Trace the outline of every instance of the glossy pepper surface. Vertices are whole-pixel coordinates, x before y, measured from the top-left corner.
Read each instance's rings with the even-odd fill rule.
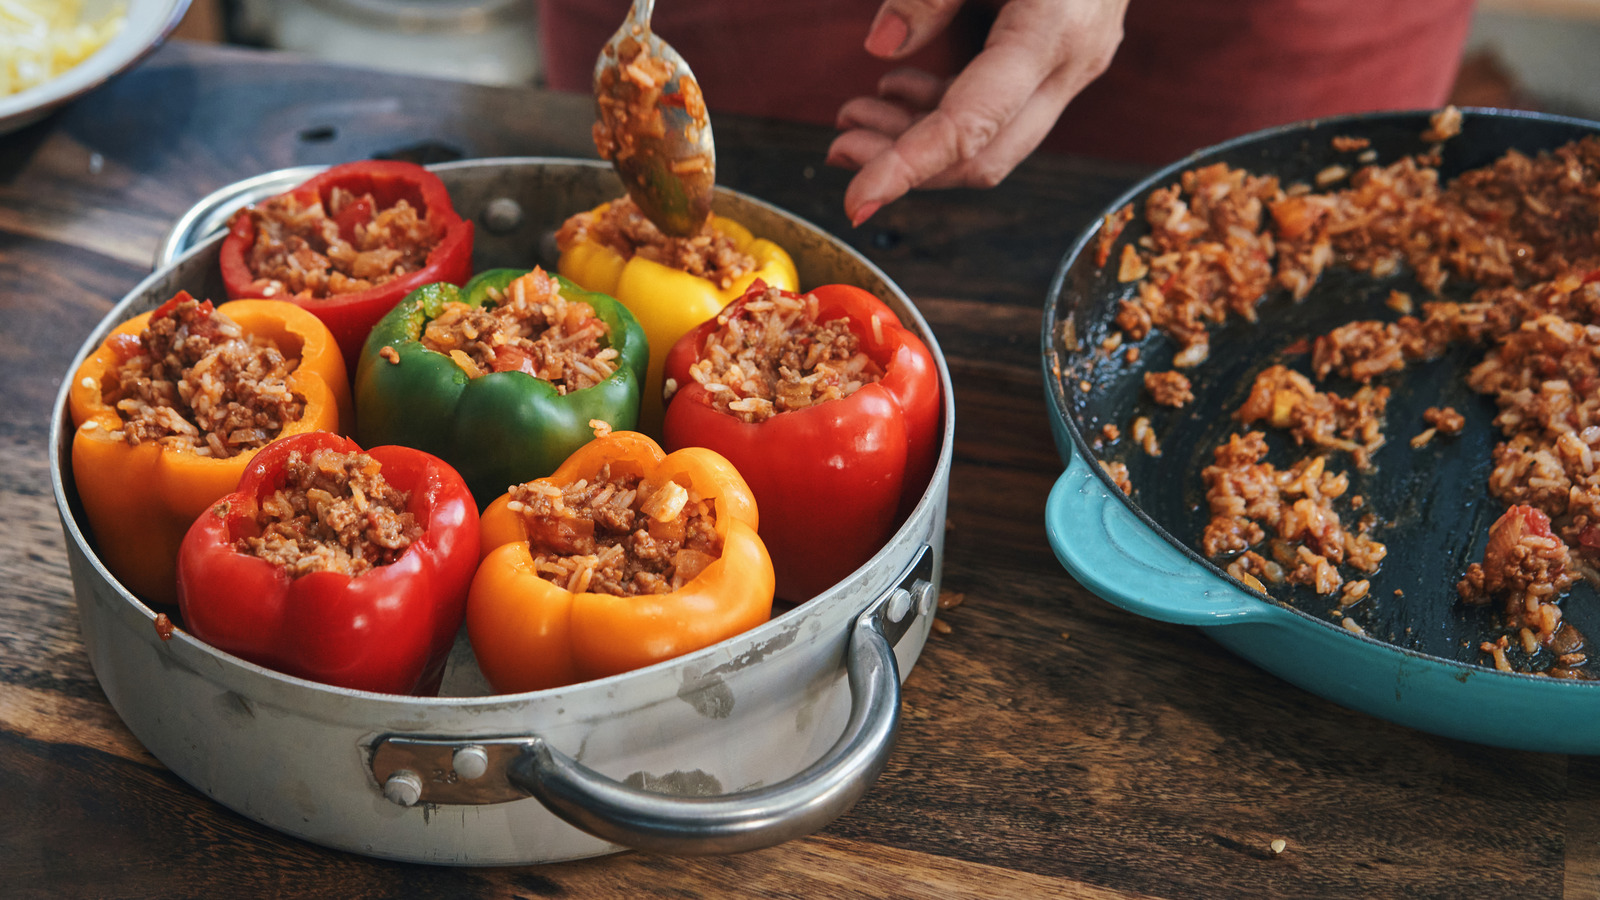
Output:
[[[445,664],[464,615],[466,593],[479,558],[478,509],[460,475],[438,458],[410,448],[387,446],[366,450],[390,485],[409,494],[406,507],[422,530],[396,560],[353,575],[327,570],[292,577],[284,567],[237,548],[241,540],[260,533],[257,518],[262,503],[283,487],[290,454],[309,455],[320,448],[345,453],[363,453],[352,440],[327,433],[307,433],[275,441],[253,457],[234,492],[212,505],[195,520],[182,545],[178,565],[178,599],[184,627],[209,645],[276,671],[340,687],[396,694],[436,694]]]
[[[188,527],[210,504],[234,489],[255,450],[224,458],[208,457],[152,441],[131,445],[118,434],[124,424],[117,410],[105,402],[101,384],[120,367],[128,340],[136,340],[153,317],[166,314],[189,295],[181,293],[158,310],[135,317],[118,326],[75,373],[68,404],[76,428],[72,445],[73,478],[93,533],[98,556],[125,587],[147,601],[168,605],[176,603],[175,566],[178,548]],[[299,362],[288,378],[288,388],[305,401],[301,418],[284,424],[280,437],[310,431],[342,431],[352,421],[350,395],[343,359],[330,331],[311,313],[283,301],[243,300],[223,304],[219,310],[239,324],[247,335],[272,340],[284,355]]]
[[[277,297],[303,306],[323,320],[334,334],[351,370],[372,326],[412,290],[438,281],[462,285],[472,274],[473,224],[456,213],[445,184],[431,171],[412,163],[393,160],[364,160],[331,167],[288,192],[304,207],[320,203],[323,209],[332,209],[332,193],[339,188],[361,199],[342,210],[333,220],[346,241],[376,212],[394,207],[403,198],[424,219],[436,241],[420,268],[362,290],[318,297],[304,291],[297,295]],[[229,298],[269,297],[270,282],[259,277],[249,260],[258,235],[256,219],[243,209],[230,220],[229,231],[219,250],[219,263]],[[311,250],[324,251],[326,246],[312,246]]]
[[[883,370],[883,377],[847,396],[788,411],[751,423],[714,407],[710,391],[689,375],[690,367],[701,358],[707,341],[727,318],[744,314],[744,303],[764,295],[761,285],[677,342],[668,357],[665,373],[680,385],[666,410],[664,445],[669,449],[697,446],[711,448],[730,460],[747,480],[763,513],[761,533],[775,563],[778,598],[801,603],[847,576],[884,546],[899,516],[927,485],[936,464],[939,445],[940,387],[938,369],[926,344],[901,324],[895,313],[872,293],[850,285],[826,285],[809,292],[818,299],[816,322],[846,318],[863,351]]]
[[[719,455],[698,447],[666,455],[654,441],[639,433],[616,432],[586,444],[545,481],[558,487],[595,477],[609,464],[612,475],[633,473],[654,484],[677,483],[693,498],[713,501],[716,532],[722,540],[721,555],[680,588],[670,593],[624,596],[567,590],[537,574],[526,517],[511,507],[509,494],[492,502],[480,521],[484,557],[472,584],[466,626],[479,666],[494,689],[506,693],[543,689],[621,673],[698,650],[759,625],[770,617],[774,585],[771,561],[757,532],[759,521],[754,499],[737,471]]]
[[[798,290],[798,274],[791,256],[775,242],[756,237],[741,224],[722,216],[712,216],[710,227],[731,239],[735,247],[755,259],[755,269],[722,288],[710,280],[637,255],[626,259],[614,248],[592,240],[579,241],[562,250],[558,264],[559,273],[586,289],[612,295],[628,307],[643,326],[652,353],[641,409],[641,429],[649,433],[659,433],[664,406],[662,399],[664,359],[675,342],[691,329],[710,318],[742,294],[757,280],[788,290]],[[599,215],[610,205],[605,203],[590,214]]]
[[[639,324],[624,306],[608,296],[585,291],[562,279],[559,290],[566,300],[588,303],[609,330],[609,345],[618,355],[616,370],[600,384],[562,394],[553,383],[522,371],[499,371],[472,377],[448,355],[426,348],[420,340],[424,328],[450,301],[482,306],[520,277],[546,277],[544,272],[500,269],[483,272],[460,289],[448,284],[426,286],[409,296],[374,327],[354,376],[358,439],[363,445],[396,444],[415,447],[442,457],[461,473],[482,506],[512,485],[550,474],[574,451],[592,438],[597,419],[620,431],[635,428],[649,349]]]

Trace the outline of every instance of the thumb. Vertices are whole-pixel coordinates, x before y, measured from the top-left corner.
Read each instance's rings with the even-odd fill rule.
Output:
[[[901,59],[919,50],[948,25],[965,0],[885,0],[873,21],[865,42],[865,49],[874,56],[885,59]]]

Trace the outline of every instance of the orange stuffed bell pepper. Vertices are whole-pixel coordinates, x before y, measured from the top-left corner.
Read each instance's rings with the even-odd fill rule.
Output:
[[[650,438],[632,431],[601,435],[577,451],[551,476],[514,487],[491,504],[480,518],[482,560],[469,593],[466,628],[480,668],[492,687],[503,693],[545,689],[629,671],[697,650],[748,630],[770,618],[774,586],[772,563],[757,533],[758,516],[753,496],[735,469],[717,453],[694,447],[668,455]]]
[[[641,404],[639,430],[659,436],[664,407],[662,396],[665,358],[675,342],[684,334],[716,314],[757,280],[790,291],[798,290],[798,274],[790,254],[772,241],[754,237],[746,227],[723,216],[711,216],[706,232],[690,238],[668,238],[649,222],[631,199],[625,197],[570,218],[558,232],[558,273],[587,290],[611,295],[629,309],[643,326],[650,349],[650,361]]]
[[[332,334],[315,315],[285,301],[241,300],[215,307],[181,292],[161,307],[121,324],[75,373],[68,404],[76,427],[72,447],[72,473],[102,561],[125,587],[148,602],[175,604],[177,550],[192,522],[216,500],[233,491],[253,454],[274,438],[309,431],[340,431],[350,420],[349,388],[343,358]]]

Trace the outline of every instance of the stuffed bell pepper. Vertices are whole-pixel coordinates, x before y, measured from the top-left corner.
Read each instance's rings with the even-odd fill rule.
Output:
[[[608,296],[587,292],[538,268],[530,272],[500,268],[480,274],[460,290],[449,284],[429,285],[413,293],[375,326],[362,355],[355,380],[358,439],[364,445],[397,444],[419,448],[445,459],[461,473],[482,506],[503,493],[509,485],[550,474],[577,448],[591,439],[595,420],[619,430],[635,428],[648,353],[645,336],[629,310]]]
[[[458,216],[440,177],[420,166],[397,160],[368,160],[334,166],[292,190],[235,213],[218,255],[228,297],[287,299],[312,311],[330,327],[352,371],[370,328],[413,289],[434,282],[464,283],[472,273],[473,223]]]
[[[939,373],[928,349],[881,300],[863,289],[845,285],[822,286],[804,295],[760,284],[676,343],[666,362],[669,399],[664,426],[666,448],[709,447],[729,459],[749,483],[762,512],[761,534],[775,562],[778,598],[800,603],[850,574],[884,545],[899,517],[925,488],[938,458],[940,412]]]
[[[212,502],[233,490],[251,457],[273,439],[306,431],[338,431],[350,421],[349,389],[343,360],[331,333],[316,317],[291,303],[261,300],[236,301],[217,307],[182,292],[158,309],[124,322],[76,371],[68,400],[75,427],[71,452],[73,476],[102,562],[125,587],[148,602],[169,605],[175,602],[175,560],[185,531]]]
[[[639,433],[616,432],[599,436],[575,453],[552,476],[516,486],[489,506],[481,520],[483,558],[470,591],[467,630],[480,668],[494,689],[506,693],[543,689],[625,672],[698,650],[759,625],[770,617],[774,588],[772,564],[759,536],[757,507],[745,482],[725,459],[702,447],[666,454],[654,441]]]
[[[458,474],[438,458],[411,448],[388,446],[363,451],[351,440],[323,432],[294,435],[270,444],[252,459],[235,491],[209,507],[189,529],[178,556],[178,600],[184,626],[199,640],[252,662],[291,675],[344,688],[399,694],[437,694],[445,663],[464,616],[466,595],[479,558],[478,507]]]
[[[613,295],[632,311],[645,330],[651,349],[651,362],[641,410],[641,430],[658,435],[662,417],[663,364],[668,351],[682,335],[712,317],[757,280],[789,290],[798,290],[798,277],[794,262],[786,251],[771,241],[754,237],[743,225],[721,216],[713,216],[702,233],[686,238],[668,237],[646,218],[632,199],[625,197],[569,219],[557,234],[560,273],[588,290]]]

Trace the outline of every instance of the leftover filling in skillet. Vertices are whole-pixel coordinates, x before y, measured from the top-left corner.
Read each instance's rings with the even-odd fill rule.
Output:
[[[326,208],[320,199],[307,205],[292,192],[264,201],[245,210],[255,221],[255,236],[246,261],[262,297],[322,299],[367,290],[425,267],[428,254],[441,239],[420,211],[403,198],[383,209],[370,194],[358,196],[343,187],[334,187]]]
[[[1268,450],[1264,435],[1260,430],[1235,435],[1215,451],[1216,462],[1202,471],[1211,517],[1202,539],[1203,550],[1210,556],[1235,555],[1227,570],[1235,577],[1261,589],[1262,581],[1311,585],[1320,594],[1331,594],[1345,583],[1335,566],[1345,563],[1365,573],[1376,572],[1388,548],[1368,536],[1375,519],[1367,514],[1353,530],[1345,528],[1333,504],[1348,492],[1348,475],[1327,471],[1327,456],[1304,456],[1289,469],[1281,470],[1264,460]],[[1264,544],[1272,558],[1265,557],[1251,548]]]
[[[258,534],[240,539],[236,549],[261,558],[285,570],[292,579],[317,571],[330,571],[355,576],[398,559],[422,531],[407,507],[410,494],[392,487],[383,476],[379,463],[367,454],[318,449],[307,455],[296,451],[290,454],[284,469],[284,483],[274,493],[261,499],[257,516]]]
[[[241,327],[209,302],[183,296],[170,311],[154,316],[141,334],[116,336],[110,341],[119,363],[100,383],[104,402],[116,408],[123,422],[121,435],[131,446],[150,441],[197,455],[224,458],[261,447],[278,436],[285,424],[302,415],[304,400],[289,390],[287,380],[299,362],[286,356],[271,340],[246,335]]]
[[[425,348],[448,356],[473,379],[492,372],[521,371],[551,383],[561,395],[602,383],[616,373],[619,351],[609,346],[610,329],[589,303],[568,300],[560,294],[558,280],[537,268],[511,282],[504,290],[491,289],[489,301],[480,307],[461,302],[446,302],[438,315],[428,321],[419,340]]]
[[[1254,321],[1256,303],[1272,288],[1302,299],[1325,270],[1338,265],[1381,278],[1406,270],[1435,298],[1447,282],[1473,286],[1466,301],[1424,300],[1419,312],[1409,296],[1395,292],[1387,304],[1402,315],[1394,322],[1352,321],[1314,338],[1308,345],[1310,376],[1278,365],[1261,372],[1235,417],[1242,426],[1283,428],[1308,455],[1286,471],[1265,463],[1261,431],[1233,435],[1204,474],[1211,519],[1201,542],[1203,552],[1226,562],[1229,573],[1249,584],[1298,583],[1339,599],[1339,610],[1371,587],[1365,579],[1383,559],[1383,544],[1367,535],[1374,521],[1358,496],[1333,505],[1348,483],[1332,468],[1339,458],[1364,469],[1383,442],[1388,389],[1368,383],[1463,343],[1486,348],[1466,384],[1495,402],[1500,433],[1487,488],[1509,511],[1492,527],[1483,559],[1459,574],[1458,591],[1466,603],[1498,604],[1507,635],[1480,648],[1497,668],[1511,669],[1505,650],[1516,641],[1528,655],[1546,649],[1544,674],[1585,678],[1582,635],[1561,621],[1559,600],[1577,577],[1594,578],[1600,563],[1600,240],[1600,138],[1588,137],[1535,156],[1510,151],[1490,165],[1441,183],[1436,151],[1383,166],[1331,167],[1311,184],[1289,184],[1218,164],[1183,173],[1178,184],[1152,192],[1143,210],[1151,234],[1124,246],[1117,273],[1138,286],[1114,319],[1124,338],[1136,341],[1156,329],[1175,340],[1177,369],[1194,367],[1209,355],[1209,329],[1233,317]],[[1453,408],[1429,408],[1412,446],[1461,432],[1465,421]],[[1103,264],[1132,212],[1109,217],[1098,253]],[[1459,127],[1459,114],[1447,109],[1435,118],[1430,140],[1446,139]],[[1316,384],[1334,375],[1360,384],[1347,397]]]
[[[718,327],[707,334],[699,361],[690,366],[689,376],[709,390],[714,408],[754,424],[779,414],[850,396],[865,385],[881,381],[884,370],[861,349],[861,339],[851,330],[848,316],[817,322],[818,302],[812,294],[798,296],[769,286],[761,296],[749,295],[717,316]],[[874,327],[880,327],[878,319],[871,320]]]
[[[1390,392],[1389,388],[1364,386],[1347,398],[1331,392],[1319,391],[1305,375],[1281,365],[1274,365],[1262,371],[1257,377],[1246,400],[1234,415],[1242,424],[1249,425],[1259,421],[1289,432],[1297,445],[1309,445],[1319,450],[1339,450],[1348,453],[1357,466],[1364,469],[1370,467],[1371,455],[1386,442],[1382,430],[1383,419]]]
[[[613,474],[608,464],[591,480],[580,480],[561,488],[543,479],[510,487],[510,510],[525,517],[530,551],[539,576],[573,593],[591,592],[623,596],[670,593],[686,585],[722,554],[721,538],[716,534],[713,501],[692,496],[686,488],[669,480],[652,491],[638,474]]]
[[[1194,399],[1191,382],[1183,373],[1174,370],[1163,372],[1146,372],[1143,378],[1145,388],[1157,404],[1179,409]]]

